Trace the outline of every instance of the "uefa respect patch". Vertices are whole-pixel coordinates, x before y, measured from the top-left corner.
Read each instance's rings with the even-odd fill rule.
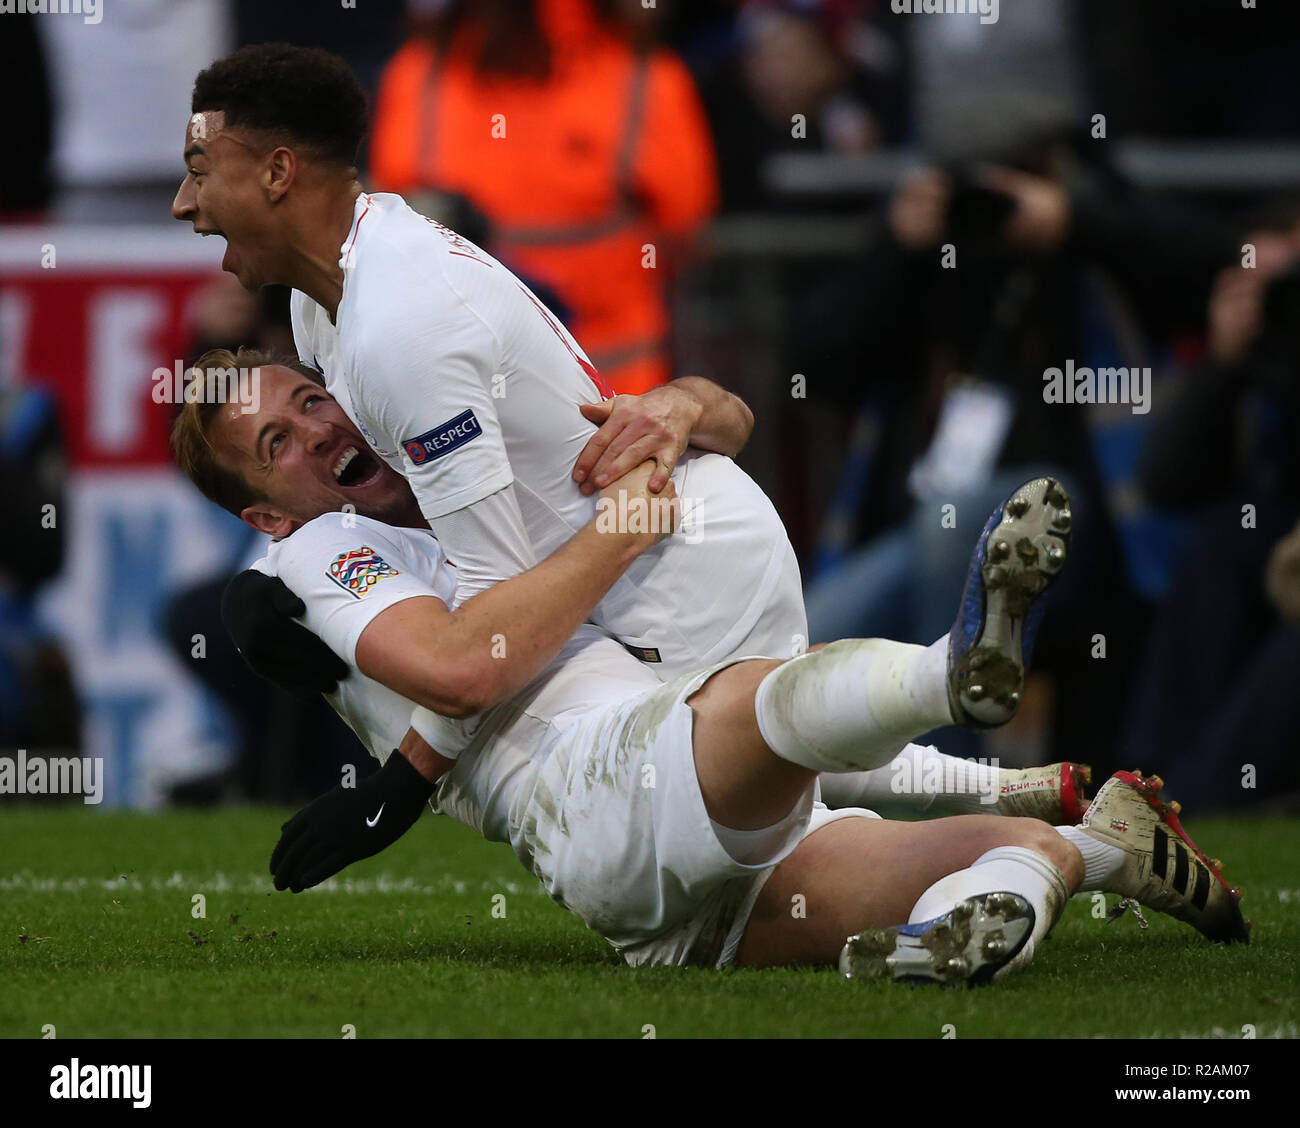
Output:
[[[330,564],[326,573],[329,578],[356,598],[361,599],[384,577],[401,573],[384,561],[372,547],[364,546],[338,555]]]
[[[471,410],[466,410],[449,421],[413,438],[403,441],[403,448],[414,465],[421,465],[440,458],[471,441],[483,433],[481,425]]]

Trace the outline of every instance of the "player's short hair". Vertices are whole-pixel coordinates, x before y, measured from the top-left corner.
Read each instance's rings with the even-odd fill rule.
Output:
[[[358,152],[366,127],[366,95],[345,60],[324,50],[281,43],[248,44],[200,72],[196,78],[191,103],[191,113],[223,111],[227,124],[260,131],[282,143],[295,143],[319,157],[355,168]]]
[[[240,473],[223,464],[212,444],[211,429],[221,407],[232,400],[229,394],[224,398],[202,395],[184,403],[171,431],[171,445],[178,463],[186,475],[208,499],[237,516],[246,508],[266,499]],[[237,353],[227,349],[213,349],[204,353],[191,367],[205,373],[212,369],[249,370],[265,366],[281,366],[291,369],[324,388],[324,379],[318,372],[294,357],[241,346]],[[212,381],[208,386],[216,390],[234,391],[234,382]]]

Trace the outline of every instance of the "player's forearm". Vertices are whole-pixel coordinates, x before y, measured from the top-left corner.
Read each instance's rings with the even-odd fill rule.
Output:
[[[707,379],[687,376],[673,381],[667,386],[693,397],[700,405],[699,417],[691,431],[689,443],[696,448],[733,457],[741,451],[748,440],[754,425],[753,414],[743,400]]]
[[[426,709],[447,717],[466,718],[492,707],[516,693],[545,668],[638,554],[674,528],[676,494],[670,482],[661,495],[650,495],[649,482],[656,463],[648,460],[601,493],[599,516],[549,558],[469,598],[453,610],[430,590],[428,597],[403,599],[375,615],[356,640],[356,664],[363,673]],[[475,507],[477,520],[493,513],[518,516],[515,506]],[[649,508],[649,521],[633,519]],[[617,519],[609,521],[611,507]]]
[[[544,561],[528,571],[472,597],[456,610],[439,636],[440,667],[457,666],[475,671],[470,699],[459,704],[471,714],[492,707],[519,691],[544,669],[649,542],[629,534],[599,531],[594,521]],[[434,704],[422,702],[437,711],[444,711]]]

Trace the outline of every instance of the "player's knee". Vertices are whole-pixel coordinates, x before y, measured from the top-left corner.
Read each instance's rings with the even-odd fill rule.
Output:
[[[707,711],[718,717],[729,717],[735,722],[752,721],[754,712],[754,698],[759,684],[768,673],[782,664],[780,660],[754,659],[730,665],[711,674],[687,700],[686,704],[698,712]]]

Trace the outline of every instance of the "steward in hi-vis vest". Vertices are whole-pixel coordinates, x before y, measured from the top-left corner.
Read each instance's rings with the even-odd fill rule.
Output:
[[[370,155],[373,186],[411,196],[423,189],[464,193],[492,222],[491,251],[521,274],[551,288],[571,312],[570,330],[616,392],[639,393],[671,377],[665,287],[673,249],[687,241],[717,208],[717,179],[711,134],[691,77],[682,63],[666,50],[639,51],[586,0],[518,0],[500,3],[500,15],[460,15],[467,6],[454,4],[446,17],[421,26],[391,60],[381,78]]]

